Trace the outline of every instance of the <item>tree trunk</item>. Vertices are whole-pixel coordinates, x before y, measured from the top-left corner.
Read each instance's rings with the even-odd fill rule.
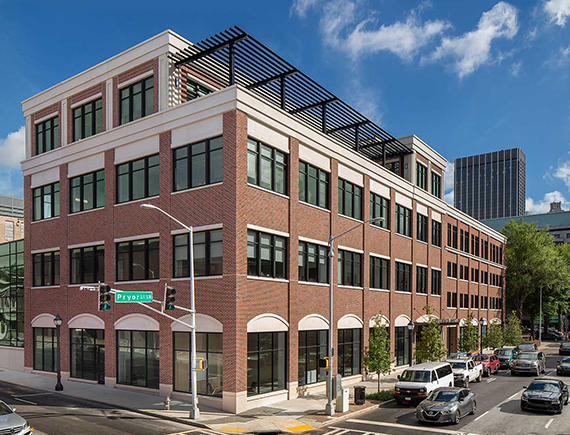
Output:
[[[380,392],[381,386],[381,377],[380,379],[381,374],[380,372],[376,372],[378,373],[378,392]]]

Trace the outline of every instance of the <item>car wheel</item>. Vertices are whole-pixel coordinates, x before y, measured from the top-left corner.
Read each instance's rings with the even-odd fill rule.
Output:
[[[485,377],[489,377],[491,373],[490,374],[490,369],[485,369],[483,373],[484,378]]]
[[[461,411],[457,410],[454,416],[453,420],[453,424],[458,424],[460,420],[461,416],[460,418],[460,412]]]
[[[473,404],[472,409],[470,414],[473,415],[475,414],[477,406],[476,401],[473,401]]]
[[[464,387],[467,388],[469,387],[469,378],[466,378],[464,381]]]
[[[536,376],[539,377],[541,372],[539,368],[537,368],[536,372]]]
[[[478,382],[480,383],[482,380],[482,373],[480,373],[477,379],[477,383]]]
[[[563,410],[564,404],[565,403],[561,402],[557,411],[557,414],[562,414]]]

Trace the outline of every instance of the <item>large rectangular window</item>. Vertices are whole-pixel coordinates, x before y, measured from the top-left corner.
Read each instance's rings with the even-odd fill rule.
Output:
[[[441,177],[440,175],[433,172],[431,174],[431,193],[435,196],[439,198],[441,198]]]
[[[187,93],[187,102],[207,95],[213,91],[200,84],[192,80],[187,79],[186,89]]]
[[[56,357],[58,350],[58,343],[56,329],[54,328],[33,328],[34,348],[34,359],[33,364],[34,370],[37,370],[49,372],[56,372]]]
[[[72,249],[70,251],[70,284],[80,284],[105,282],[105,274],[104,245],[96,246]]]
[[[358,287],[362,287],[362,254],[338,249],[338,284],[342,285]]]
[[[0,244],[0,346],[20,347],[24,347],[24,244],[23,240]]]
[[[396,206],[396,233],[406,236],[411,237],[412,231],[412,214],[411,210],[398,204]]]
[[[105,342],[103,329],[70,329],[71,337],[71,377],[96,381],[101,384],[104,384],[105,372]]]
[[[135,331],[119,330],[117,333],[117,383],[128,385],[158,389],[159,387],[159,331]]]
[[[103,131],[103,117],[102,98],[95,100],[73,109],[73,142],[77,141],[81,139],[87,138]]]
[[[202,395],[215,396],[221,397],[223,388],[223,340],[222,333],[200,333],[196,332],[196,358],[204,358],[207,362],[207,368],[203,371],[197,371],[197,376],[198,394]],[[174,390],[182,392],[190,392],[191,388],[190,384],[191,380],[191,342],[190,337],[191,333],[187,332],[174,332]]]
[[[389,200],[374,193],[370,193],[370,219],[381,217],[384,219],[373,223],[373,225],[383,228],[387,229],[389,228],[390,208],[390,202]]]
[[[287,367],[287,348],[286,343],[287,337],[286,332],[266,332],[264,333],[248,333],[247,376],[247,395],[250,396],[286,389]]]
[[[193,238],[195,276],[202,276],[223,275],[223,229],[216,230],[204,231],[194,233]],[[174,268],[173,273],[175,278],[190,276],[189,263],[188,259],[190,258],[189,247],[189,234],[174,235],[173,241],[174,249]]]
[[[283,279],[287,278],[287,243],[286,238],[252,230],[248,230],[247,238],[248,242],[247,250],[248,256],[248,275]]]
[[[60,255],[59,251],[33,254],[33,283],[34,287],[58,285],[60,284]]]
[[[33,220],[36,221],[56,217],[60,215],[60,183],[56,182],[33,189],[32,193],[33,197]]]
[[[329,209],[329,173],[321,169],[315,167],[307,163],[300,161],[299,164],[299,200],[317,206],[327,209]]]
[[[59,148],[59,117],[55,115],[55,117],[39,123],[36,126],[36,137],[37,155]]]
[[[395,327],[395,365],[398,366],[406,365],[410,364],[412,351],[412,341],[411,339],[412,333],[407,326],[402,326],[400,327]]]
[[[370,288],[377,289],[389,289],[390,278],[389,275],[389,267],[390,261],[387,259],[370,256]]]
[[[247,165],[248,177],[248,183],[286,195],[288,182],[287,178],[288,164],[288,156],[283,152],[256,140],[248,138],[248,161]]]
[[[417,213],[417,238],[419,241],[426,242],[427,244],[428,238],[428,220],[427,216]]]
[[[338,373],[344,377],[354,375],[361,374],[361,329],[338,329]]]
[[[427,281],[428,277],[427,276],[428,270],[426,267],[418,266],[416,268],[416,293],[421,294],[427,294]]]
[[[328,251],[327,247],[307,242],[300,241],[298,249],[298,280],[300,281],[324,283],[329,283],[328,260]]]
[[[405,263],[395,262],[396,282],[396,291],[405,292],[411,292],[411,265]]]
[[[418,162],[416,162],[416,185],[420,188],[426,190],[427,190],[427,167],[424,165]]]
[[[150,280],[159,279],[159,238],[147,239],[117,243],[116,247],[117,251],[116,256],[116,261],[117,281]]]
[[[159,195],[159,154],[121,164],[117,166],[117,203],[122,203]]]
[[[105,201],[105,174],[104,170],[94,172],[78,176],[70,179],[70,213],[72,213],[89,210],[96,208],[104,207]]]
[[[432,245],[436,246],[441,247],[442,228],[441,223],[434,220],[432,220]]]
[[[358,186],[354,184],[339,178],[338,195],[338,210],[339,214],[357,219],[362,221],[362,187]]]
[[[431,271],[431,294],[434,295],[441,295],[441,271],[433,269]]]
[[[312,330],[310,331],[299,331],[298,364],[298,382],[299,386],[311,384],[326,380],[326,370],[318,367],[319,359],[328,356],[328,330]]]
[[[178,191],[220,182],[223,180],[223,139],[222,136],[202,141],[178,148],[173,151],[174,165],[173,187],[174,191]]]
[[[125,87],[120,90],[120,124],[122,125],[149,115],[154,113],[154,77],[149,77],[131,85]]]
[[[457,293],[455,292],[448,292],[447,295],[447,307],[450,308],[457,308]]]

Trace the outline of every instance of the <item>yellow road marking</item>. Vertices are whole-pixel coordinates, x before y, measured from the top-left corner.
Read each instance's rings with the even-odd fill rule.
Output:
[[[226,426],[216,429],[218,430],[227,432],[242,433],[246,431],[246,428],[230,427]]]
[[[292,432],[298,432],[308,430],[315,429],[313,426],[306,424],[303,425],[291,427],[287,427],[286,429]]]

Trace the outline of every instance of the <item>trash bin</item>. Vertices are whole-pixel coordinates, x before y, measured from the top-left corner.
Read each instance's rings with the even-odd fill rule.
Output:
[[[365,386],[355,386],[354,389],[354,400],[355,405],[363,405],[365,402]]]

